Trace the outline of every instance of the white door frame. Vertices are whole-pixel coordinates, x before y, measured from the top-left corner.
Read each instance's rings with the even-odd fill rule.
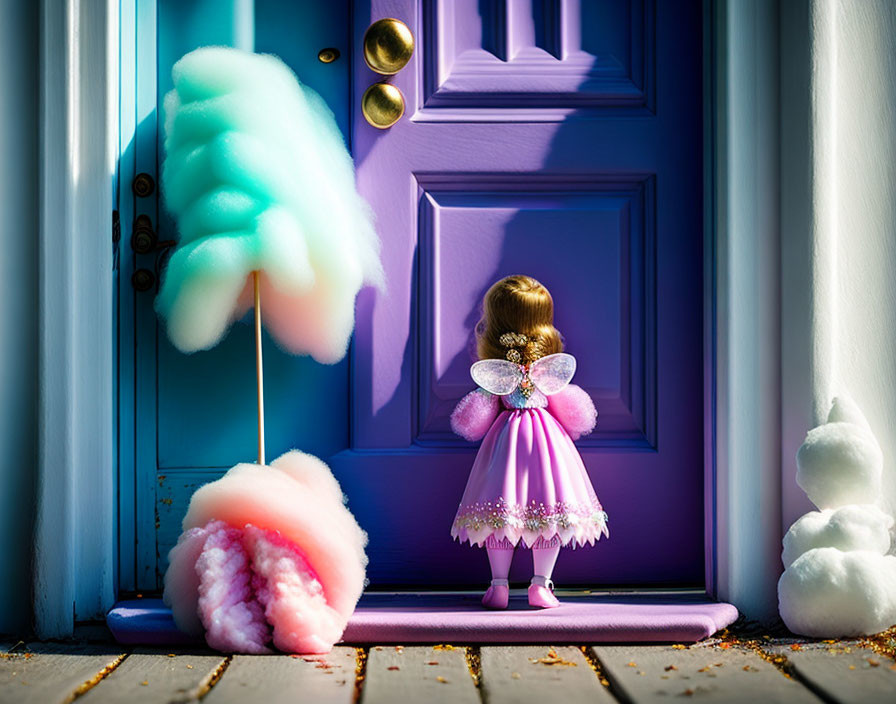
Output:
[[[32,572],[35,631],[39,638],[70,636],[75,620],[101,616],[115,597],[115,500],[113,390],[112,189],[117,133],[118,38],[117,3],[112,0],[42,0],[40,33],[39,264],[39,367],[37,501]]]
[[[795,485],[795,452],[813,421],[811,372],[813,332],[804,305],[812,289],[808,219],[811,207],[803,197],[811,157],[805,146],[809,130],[809,5],[813,0],[793,0],[780,4],[772,0],[708,0],[711,46],[707,67],[711,98],[707,110],[707,138],[711,143],[705,191],[711,203],[707,211],[707,239],[714,276],[713,312],[706,319],[715,327],[706,344],[715,344],[715,410],[706,414],[715,421],[715,441],[708,450],[715,456],[715,594],[756,620],[772,620],[777,614],[776,586],[781,566],[781,538],[792,517],[806,511],[806,498]]]
[[[115,373],[112,268],[111,186],[118,135],[118,3],[114,0],[42,0],[41,34],[40,275],[40,429],[33,583],[35,630],[41,638],[71,636],[75,620],[99,619],[113,605],[117,589],[113,377]],[[793,512],[782,504],[781,420],[811,416],[811,401],[789,394],[782,409],[781,327],[793,310],[781,307],[779,205],[779,34],[782,16],[791,31],[801,32],[799,13],[811,0],[798,0],[779,12],[774,1],[705,0],[705,207],[705,351],[707,363],[705,409],[706,447],[707,589],[754,616],[766,617],[775,611],[774,584],[779,561],[782,516]],[[787,502],[796,494],[784,491]]]

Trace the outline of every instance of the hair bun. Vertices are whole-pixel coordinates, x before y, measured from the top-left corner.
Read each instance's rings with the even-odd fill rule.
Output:
[[[482,307],[482,317],[476,326],[477,352],[480,359],[506,359],[512,362],[529,364],[537,359],[563,350],[563,342],[560,334],[553,325],[553,300],[545,287],[532,277],[513,274],[494,283],[484,295]]]

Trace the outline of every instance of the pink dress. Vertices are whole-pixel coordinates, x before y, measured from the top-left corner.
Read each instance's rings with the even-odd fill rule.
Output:
[[[568,384],[576,365],[571,355],[551,355],[555,362],[568,365],[553,381],[540,383],[533,368],[531,384],[527,367],[519,367],[521,379],[494,379],[494,375],[472,372],[481,387],[462,400],[452,417],[452,425],[456,432],[472,440],[490,423],[475,460],[451,530],[455,539],[489,547],[511,547],[522,541],[528,547],[539,547],[593,544],[602,534],[608,537],[607,516],[593,488],[580,455],[567,429],[579,436],[593,429],[596,413],[589,396],[578,387]],[[494,368],[494,363],[511,364],[500,360],[486,360]]]

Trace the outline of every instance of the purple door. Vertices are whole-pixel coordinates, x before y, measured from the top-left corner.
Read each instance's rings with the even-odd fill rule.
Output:
[[[385,295],[362,292],[351,362],[351,447],[330,460],[369,539],[371,586],[480,586],[488,577],[484,551],[452,543],[448,532],[477,448],[451,434],[447,418],[458,398],[471,389],[472,335],[483,293],[494,280],[512,273],[528,273],[546,284],[555,298],[556,322],[579,366],[575,381],[591,394],[600,413],[597,431],[578,443],[593,483],[609,516],[610,539],[590,548],[562,553],[554,579],[565,585],[703,586],[702,249],[701,4],[643,0],[373,0],[355,2],[352,69],[352,142],[360,189],[375,209],[389,284]],[[411,63],[387,80],[403,92],[405,116],[388,130],[374,129],[358,108],[367,86],[384,79],[367,68],[359,48],[368,25],[386,16],[404,20],[417,40]],[[528,556],[517,555],[514,571],[527,578]]]

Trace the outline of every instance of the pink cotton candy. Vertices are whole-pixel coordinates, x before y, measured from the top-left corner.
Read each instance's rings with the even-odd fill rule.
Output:
[[[169,569],[165,579],[165,600],[172,608],[179,628],[195,631],[197,625],[190,612],[198,612],[210,646],[224,651],[259,652],[272,637],[277,648],[302,653],[326,653],[339,638],[363,590],[367,558],[364,552],[367,538],[345,505],[340,487],[324,462],[295,450],[275,460],[270,466],[239,464],[220,479],[201,488],[194,494],[183,524],[184,533],[169,554]],[[202,535],[208,536],[197,549]]]
[[[213,519],[222,520],[232,526],[256,525],[261,528],[279,531],[288,539],[300,547],[320,578],[329,604],[347,618],[351,614],[363,588],[366,561],[361,559],[366,538],[351,514],[342,503],[331,500],[296,480],[294,476],[278,468],[279,458],[269,466],[242,463],[230,469],[224,477],[202,487],[194,493],[183,526],[183,530],[202,525]],[[296,465],[292,472],[311,474],[319,472],[320,460],[294,451]]]
[[[461,398],[450,418],[451,427],[454,432],[469,441],[475,442],[483,438],[491,426],[500,409],[499,397],[479,388]]]
[[[275,340],[282,348],[294,354],[309,354],[317,361],[324,364],[333,364],[344,358],[354,324],[354,299],[362,282],[363,272],[357,267],[346,266],[339,274],[343,279],[333,281],[324,270],[315,272],[315,283],[307,290],[292,294],[272,286],[267,272],[261,276],[262,319],[265,327],[272,332]],[[235,306],[234,319],[238,319],[253,307],[254,293],[251,279],[247,279]]]
[[[563,426],[573,440],[577,440],[582,436],[590,433],[596,425],[597,412],[589,395],[580,386],[570,384],[557,393],[548,397],[548,410]]]
[[[164,578],[164,603],[171,608],[175,623],[181,631],[194,636],[202,635],[204,628],[199,616],[198,607],[200,579],[195,567],[208,535],[207,530],[203,527],[195,527],[181,534],[176,545],[169,551],[169,566]]]
[[[321,583],[296,546],[277,533],[248,526],[245,531],[245,544],[252,557],[252,567],[257,579],[257,597],[265,609],[265,617],[274,627],[273,639],[276,647],[287,652],[316,653],[330,652],[333,643],[340,638],[345,625],[338,613],[327,604]]]
[[[206,526],[208,536],[195,566],[200,579],[198,607],[200,618],[206,630],[206,640],[209,646],[217,650],[261,654],[271,652],[264,646],[270,639],[269,630],[262,608],[254,593],[248,555],[242,544],[243,531],[229,527],[221,521],[215,521]]]

